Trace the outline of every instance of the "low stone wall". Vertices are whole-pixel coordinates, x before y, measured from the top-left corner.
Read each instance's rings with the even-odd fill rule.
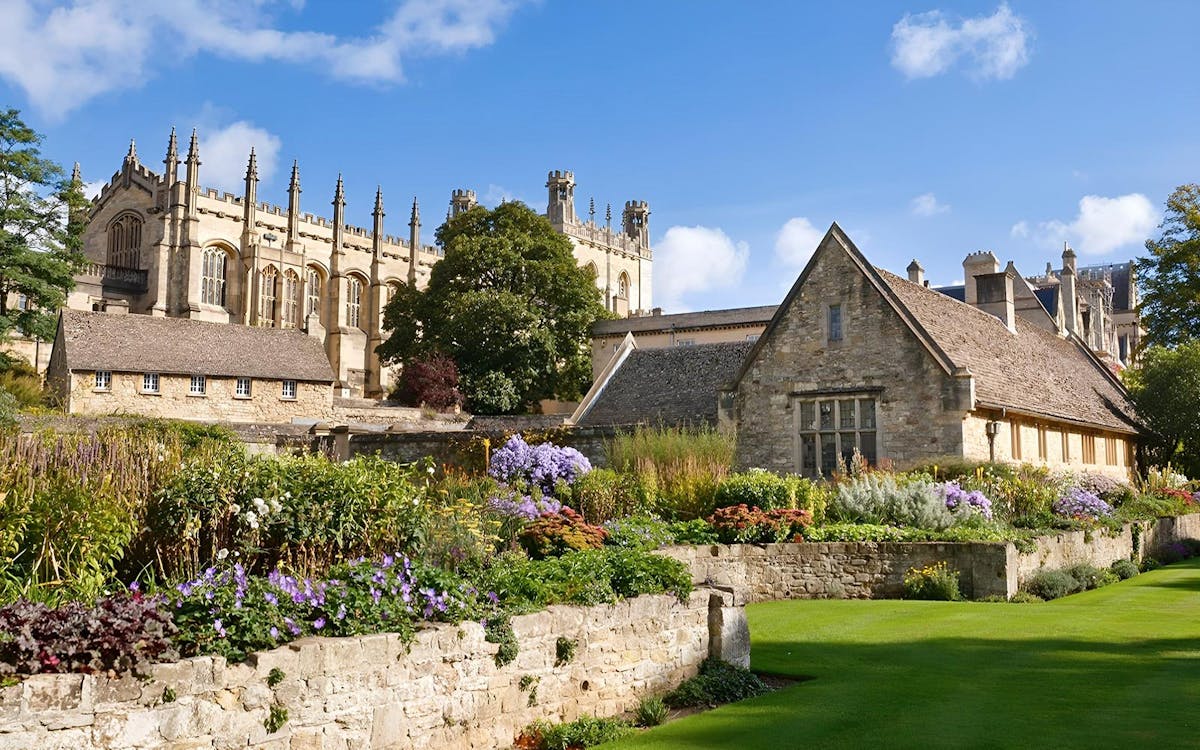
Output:
[[[512,619],[520,650],[515,662],[501,668],[493,663],[497,645],[486,642],[479,623],[428,626],[408,646],[392,633],[350,638],[305,638],[233,666],[220,657],[203,657],[154,666],[150,680],[87,675],[38,675],[0,691],[0,750],[59,749],[70,750],[168,748],[172,750],[251,747],[275,750],[357,750],[364,748],[509,748],[520,729],[534,719],[571,720],[583,713],[612,716],[632,709],[645,694],[667,691],[694,673],[707,655],[748,664],[749,643],[744,612],[728,594],[700,588],[684,604],[667,595],[648,596],[590,608],[560,606]],[[575,657],[567,664],[555,665],[559,637],[576,641]],[[287,708],[288,720],[273,734],[264,727],[273,706]],[[283,671],[283,680],[273,687],[266,682],[273,667]]]
[[[825,598],[896,598],[901,596],[903,576],[908,569],[946,561],[951,569],[960,571],[960,586],[966,596],[979,597],[1007,593],[1015,583],[1008,576],[1015,551],[1008,545],[997,543],[842,543],[821,542],[754,545],[679,546],[666,548],[663,553],[689,566],[695,583],[729,590],[740,604],[782,599]]]

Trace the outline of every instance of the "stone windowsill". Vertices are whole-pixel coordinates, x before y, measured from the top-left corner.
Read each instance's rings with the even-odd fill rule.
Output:
[[[232,397],[236,400],[252,400],[252,395],[238,395],[236,394]]]
[[[138,394],[145,396],[160,396],[162,395],[161,391],[140,390]]]
[[[192,393],[190,392],[186,395],[191,398],[207,398],[208,394],[204,393]]]

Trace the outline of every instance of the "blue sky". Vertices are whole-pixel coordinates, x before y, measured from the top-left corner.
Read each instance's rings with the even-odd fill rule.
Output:
[[[349,220],[367,226],[375,186],[383,185],[390,232],[403,233],[412,196],[420,198],[428,238],[455,187],[473,187],[487,203],[515,196],[544,211],[546,170],[573,169],[577,179],[577,213],[636,197],[651,202],[657,302],[671,311],[777,303],[831,220],[840,222],[875,264],[900,272],[916,256],[936,284],[958,280],[964,254],[986,248],[1033,275],[1070,240],[1085,264],[1129,259],[1154,232],[1169,191],[1200,173],[1194,30],[1200,26],[1200,2],[1020,2],[758,3],[453,0],[334,2],[96,0],[55,4],[34,0],[0,0],[6,43],[0,49],[0,106],[16,106],[46,138],[45,152],[64,163],[80,160],[87,181],[105,180],[118,166],[132,136],[144,163],[159,169],[169,127],[200,128],[203,184],[238,191],[249,144],[259,151],[260,199],[283,203],[291,159],[300,159],[304,210],[327,214],[337,173],[346,175]]]

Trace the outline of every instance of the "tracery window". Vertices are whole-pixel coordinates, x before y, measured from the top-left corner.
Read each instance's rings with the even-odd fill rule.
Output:
[[[107,232],[107,250],[106,263],[109,267],[135,269],[139,268],[143,223],[139,217],[133,214],[127,213],[116,218],[109,226]]]
[[[361,304],[363,288],[363,284],[362,280],[355,276],[348,276],[347,282],[346,321],[347,325],[361,328],[360,322],[361,316]]]
[[[282,304],[282,327],[289,328],[299,327],[298,313],[299,307],[299,278],[295,272],[290,269],[284,273],[283,281]]]
[[[226,271],[227,255],[220,247],[205,247],[202,257],[201,303],[218,306],[224,306],[226,301]]]
[[[305,316],[316,315],[320,318],[322,285],[322,279],[319,271],[312,267],[308,267],[305,272],[305,285],[306,303]]]
[[[275,323],[278,293],[278,270],[273,266],[268,266],[262,271],[261,278],[261,316],[262,324],[268,327],[273,327]]]
[[[617,296],[623,299],[627,299],[629,295],[629,291],[630,281],[628,276],[623,272],[619,275],[618,283]]]

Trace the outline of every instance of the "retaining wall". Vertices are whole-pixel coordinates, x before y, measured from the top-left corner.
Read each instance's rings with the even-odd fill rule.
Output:
[[[0,750],[55,749],[69,750],[167,748],[173,750],[248,747],[278,750],[358,750],[362,748],[509,748],[520,729],[534,719],[571,720],[585,712],[608,717],[633,709],[645,694],[667,691],[694,673],[709,654],[748,665],[749,641],[744,612],[727,593],[700,589],[685,604],[668,595],[644,596],[610,605],[587,608],[560,606],[512,619],[520,650],[515,662],[499,668],[493,663],[497,646],[484,640],[484,629],[477,623],[428,625],[409,646],[392,633],[349,638],[307,638],[252,657],[246,664],[230,665],[222,657],[201,657],[153,667],[149,680],[89,675],[38,675],[0,691]],[[264,725],[274,704],[287,709],[288,720],[271,734]],[[574,659],[556,667],[558,638],[577,642]],[[273,688],[266,683],[272,667],[283,671],[283,680]]]

